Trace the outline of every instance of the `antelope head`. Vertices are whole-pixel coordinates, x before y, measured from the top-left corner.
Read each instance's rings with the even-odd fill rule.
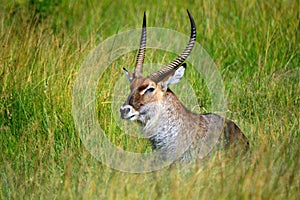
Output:
[[[130,93],[125,102],[120,109],[121,117],[132,121],[135,120],[139,120],[144,124],[154,116],[157,115],[158,110],[158,106],[161,105],[166,95],[170,90],[168,89],[169,85],[174,84],[180,81],[184,74],[186,66],[184,62],[189,55],[195,43],[196,37],[196,30],[194,20],[189,12],[187,10],[191,25],[191,33],[189,41],[187,46],[181,55],[180,55],[175,59],[168,65],[156,72],[146,77],[142,76],[144,58],[145,54],[146,46],[146,16],[144,12],[142,32],[138,54],[133,74],[124,68],[123,69],[127,77],[130,82]]]

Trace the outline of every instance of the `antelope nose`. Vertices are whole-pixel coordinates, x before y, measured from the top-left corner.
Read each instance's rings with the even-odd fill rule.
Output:
[[[124,119],[129,112],[130,112],[131,108],[127,105],[126,106],[122,106],[120,109],[121,117]]]

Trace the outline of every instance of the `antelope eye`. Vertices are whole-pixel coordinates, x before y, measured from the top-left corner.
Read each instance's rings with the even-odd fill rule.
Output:
[[[156,89],[153,87],[149,87],[145,92],[145,93],[150,92],[152,92]]]
[[[140,95],[144,95],[146,93],[152,93],[155,89],[155,87],[151,85],[146,86],[148,87],[144,87],[140,88]]]

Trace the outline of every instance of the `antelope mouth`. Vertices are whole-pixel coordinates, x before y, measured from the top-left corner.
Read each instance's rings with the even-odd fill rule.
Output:
[[[128,115],[130,116],[126,115],[127,116],[121,115],[121,118],[127,120],[132,121],[137,120],[139,115]]]
[[[127,119],[131,121],[137,120],[138,119],[138,115],[131,115],[133,116],[129,116]]]
[[[126,105],[124,107],[123,105],[120,109],[121,117],[122,119],[126,119],[132,121],[137,120],[139,116],[139,112],[138,112],[135,110],[134,110],[132,106]]]

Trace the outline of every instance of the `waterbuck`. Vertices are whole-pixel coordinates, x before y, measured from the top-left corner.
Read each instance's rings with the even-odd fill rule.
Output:
[[[180,101],[174,93],[169,89],[169,85],[174,84],[179,82],[183,76],[186,66],[184,62],[192,50],[196,39],[196,30],[195,23],[191,14],[187,10],[191,25],[191,35],[187,46],[181,55],[165,67],[154,73],[146,77],[142,76],[144,58],[146,47],[146,17],[144,12],[141,40],[135,67],[133,73],[123,68],[126,75],[130,82],[130,93],[127,99],[120,109],[122,119],[127,119],[131,121],[137,120],[142,123],[144,136],[150,140],[154,149],[163,153],[165,159],[179,158],[184,161],[196,160],[203,157],[210,151],[213,146],[226,149],[230,147],[238,148],[244,150],[248,149],[249,144],[247,139],[239,128],[233,121],[225,119],[216,114],[196,114],[187,109]]]

